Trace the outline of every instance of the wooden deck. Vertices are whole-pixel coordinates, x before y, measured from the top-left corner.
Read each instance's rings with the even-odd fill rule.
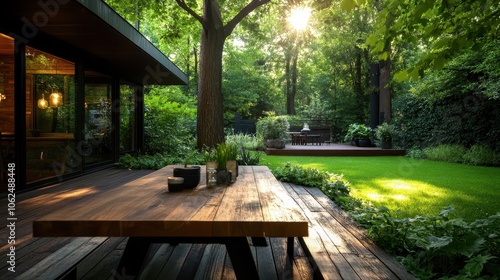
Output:
[[[295,145],[287,144],[284,149],[280,149],[268,148],[265,150],[266,154],[271,155],[298,156],[405,156],[405,150],[395,149],[382,149],[378,147],[358,147],[348,144],[327,144],[323,143],[322,145],[314,145],[310,144],[306,145]]]
[[[268,246],[252,246],[253,252],[261,279],[414,279],[400,264],[365,238],[363,230],[359,228],[333,203],[316,188],[308,188],[286,183],[282,183],[290,196],[298,202],[309,222],[309,237],[295,239],[295,258],[289,259],[286,255],[286,238],[267,238]],[[148,174],[152,171],[135,171],[116,169],[107,169],[95,173],[47,187],[16,195],[15,262],[15,273],[8,271],[7,255],[11,245],[7,243],[5,237],[10,234],[5,221],[1,224],[0,233],[2,242],[0,249],[0,279],[13,279],[33,267],[46,269],[45,264],[47,258],[68,249],[77,250],[74,246],[93,246],[90,254],[77,265],[78,279],[128,279],[127,276],[115,270],[125,247],[127,238],[32,238],[32,221],[61,207],[79,200],[91,200],[93,195],[99,193],[112,193],[115,187]],[[211,244],[180,244],[176,245],[158,244],[149,254],[149,263],[142,272],[140,279],[236,279],[224,245]],[[7,199],[2,197],[0,213],[7,218]],[[64,262],[57,265],[64,266]]]

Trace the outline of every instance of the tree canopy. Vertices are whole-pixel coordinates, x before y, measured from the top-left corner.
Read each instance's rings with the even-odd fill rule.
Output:
[[[271,1],[241,18],[239,13],[254,1],[209,1],[139,0],[135,1],[105,0],[132,24],[139,20],[139,30],[190,76],[190,84],[186,87],[168,87],[165,92],[181,92],[200,101],[200,64],[202,49],[204,3],[210,3],[217,12],[213,15],[220,19],[217,25],[228,27],[221,33],[225,39],[220,56],[221,71],[219,104],[223,106],[213,110],[218,112],[216,133],[221,138],[223,128],[230,128],[237,112],[244,118],[257,119],[271,111],[278,115],[289,113],[292,105],[298,118],[328,118],[340,136],[352,122],[367,123],[370,110],[370,94],[375,93],[382,97],[382,91],[387,90],[389,111],[399,114],[405,105],[418,103],[422,106],[446,106],[441,102],[452,95],[469,101],[472,95],[491,103],[498,99],[500,69],[498,51],[500,18],[498,1],[488,0],[372,0],[300,1]],[[292,9],[309,3],[311,18],[302,34],[294,31],[287,20]],[[377,88],[373,83],[372,65],[385,67],[385,80]],[[207,86],[216,86],[218,79],[209,79]],[[218,60],[211,56],[206,63],[213,63]],[[207,120],[198,111],[197,119]],[[397,115],[394,121],[401,121],[401,116]],[[241,19],[237,25],[233,19]],[[182,6],[189,6],[188,12]],[[213,130],[208,124],[203,126]],[[230,30],[231,36],[225,37]]]

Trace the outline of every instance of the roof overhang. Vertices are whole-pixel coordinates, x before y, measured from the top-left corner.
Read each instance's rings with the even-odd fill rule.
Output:
[[[98,62],[117,71],[122,76],[136,83],[144,85],[185,85],[188,81],[187,76],[147,39],[139,32],[106,4],[100,0],[51,0],[47,1],[31,0],[7,0],[2,3],[2,8],[0,12],[0,28],[6,28],[14,31],[20,39],[29,43],[30,40],[36,41],[37,37],[46,38],[53,38],[89,55]]]

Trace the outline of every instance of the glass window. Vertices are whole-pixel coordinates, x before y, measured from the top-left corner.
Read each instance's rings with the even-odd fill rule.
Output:
[[[85,143],[83,148],[83,152],[85,157],[85,164],[88,165],[110,161],[113,159],[112,122],[111,100],[112,94],[112,79],[109,77],[94,71],[85,71],[85,134]]]
[[[26,47],[26,124],[27,134],[26,139],[27,183],[65,174],[80,169],[80,160],[71,157],[75,148],[75,127],[76,123],[75,100],[75,67],[73,63],[31,47]]]
[[[134,151],[136,147],[135,118],[135,87],[131,85],[124,84],[122,83],[120,87],[120,152],[127,152]]]
[[[7,164],[15,161],[14,160],[15,145],[14,138],[14,126],[15,122],[14,105],[14,39],[10,37],[0,33],[0,193],[3,193],[7,191]]]

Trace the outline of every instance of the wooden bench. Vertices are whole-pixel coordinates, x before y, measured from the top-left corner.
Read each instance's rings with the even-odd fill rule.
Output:
[[[77,279],[77,266],[81,261],[95,250],[108,238],[106,237],[78,237],[66,245],[50,255],[22,274],[17,279],[21,280],[44,279]]]

